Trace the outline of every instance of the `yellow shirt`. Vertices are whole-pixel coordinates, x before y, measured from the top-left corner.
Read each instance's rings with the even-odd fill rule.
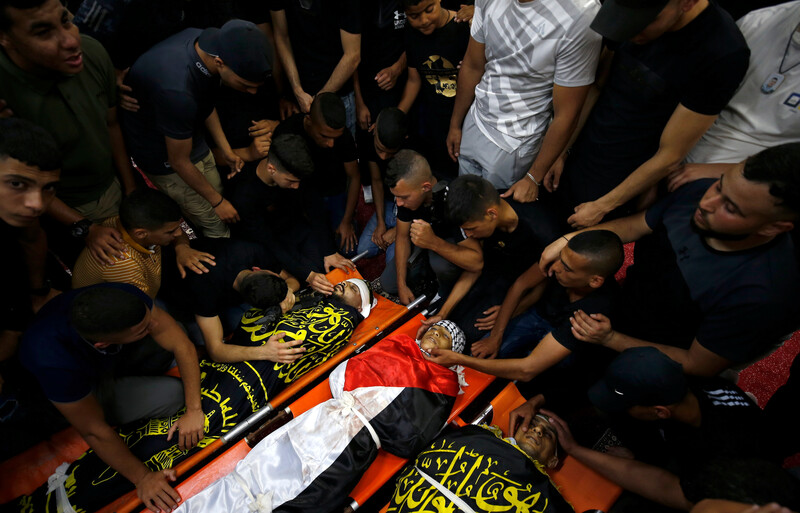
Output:
[[[156,246],[152,249],[145,248],[134,241],[121,224],[118,217],[112,217],[104,221],[101,225],[115,228],[120,232],[123,238],[125,247],[122,258],[112,257],[114,261],[113,265],[97,262],[90,253],[87,247],[83,249],[75,265],[72,282],[73,289],[99,283],[113,282],[118,283],[128,283],[136,286],[152,298],[156,296],[160,287],[161,279],[161,246]]]

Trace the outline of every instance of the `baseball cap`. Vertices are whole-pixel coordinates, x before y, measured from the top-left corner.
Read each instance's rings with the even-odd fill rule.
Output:
[[[359,290],[362,304],[360,313],[365,319],[369,316],[371,309],[377,305],[377,301],[371,293],[366,281],[362,279],[353,278],[345,281],[355,284]],[[372,301],[369,300],[372,295]]]
[[[266,81],[272,71],[273,55],[272,49],[266,37],[255,24],[247,21],[235,19],[227,22],[220,28],[208,28],[203,31],[198,40],[199,47],[208,54],[218,57],[237,75],[246,80],[259,83]]]
[[[593,30],[609,40],[617,42],[624,42],[634,37],[652,23],[670,0],[605,0],[590,26]]]
[[[688,389],[682,366],[654,347],[639,347],[629,349],[621,353],[608,367],[603,378],[590,388],[588,393],[590,401],[600,410],[611,413],[623,412],[634,406],[672,405],[684,399]]]

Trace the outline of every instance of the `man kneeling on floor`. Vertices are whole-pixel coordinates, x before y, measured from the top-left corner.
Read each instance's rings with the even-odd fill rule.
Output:
[[[263,299],[273,305],[261,319],[265,322],[262,337],[245,338],[244,343],[286,346],[302,343],[301,347],[290,348],[284,355],[280,351],[270,359],[235,363],[218,363],[208,360],[200,360],[200,385],[205,423],[197,445],[200,449],[208,445],[267,404],[273,395],[297,378],[323,362],[349,340],[356,325],[371,312],[373,298],[365,280],[353,279],[336,286],[335,298],[327,298],[313,305],[293,309],[294,298],[285,281],[275,274],[265,274],[262,278],[271,294]],[[78,511],[96,511],[131,490],[130,484],[96,452],[90,450],[70,465],[62,465],[51,480],[31,496],[19,499],[16,504],[28,512],[45,511],[53,503]],[[168,435],[181,416],[180,412],[165,416],[161,414],[122,426],[118,436],[127,446],[134,457],[155,474],[174,479],[174,467],[189,454],[188,447],[176,444]],[[178,505],[180,496],[170,488],[169,493],[144,504],[152,510],[170,510]]]

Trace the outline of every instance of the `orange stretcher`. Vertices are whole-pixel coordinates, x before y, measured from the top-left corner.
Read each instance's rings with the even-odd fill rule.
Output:
[[[218,440],[192,456],[177,467],[179,475],[185,473],[199,462],[209,457],[229,442],[242,435],[263,420],[266,415],[275,408],[279,408],[312,384],[322,379],[339,362],[365,347],[405,316],[425,298],[420,299],[408,307],[398,305],[377,295],[378,305],[373,309],[370,316],[357,327],[348,345],[327,362],[302,377],[270,401],[269,405],[258,412],[262,416],[255,420],[248,419],[240,424],[243,428],[235,433],[231,431],[222,439]],[[45,483],[61,463],[74,461],[89,449],[88,445],[76,430],[70,427],[20,454],[0,463],[0,505],[23,495],[29,494]],[[326,277],[334,284],[349,278],[362,278],[358,271],[345,272],[334,268]],[[103,511],[132,511],[138,503],[137,495],[132,492],[131,497],[136,500],[126,509],[119,509],[120,504],[128,504],[129,500],[115,502]],[[167,374],[176,375],[175,368]]]
[[[586,466],[571,456],[567,456],[557,469],[547,469],[548,473],[566,501],[570,503],[576,512],[595,511],[609,511],[622,492],[622,488],[607,479]],[[478,424],[484,423],[495,425],[508,435],[509,429],[509,415],[511,411],[526,401],[513,383],[509,383],[470,424]],[[460,418],[455,421],[461,425],[467,424]],[[380,512],[385,512],[388,508],[388,503]]]
[[[192,475],[192,471],[211,458],[229,444],[260,425],[275,411],[327,376],[338,364],[353,355],[364,350],[381,338],[386,331],[406,316],[425,300],[424,295],[407,306],[399,305],[379,295],[376,296],[377,306],[371,310],[369,317],[360,323],[348,343],[339,352],[324,363],[296,380],[284,390],[271,399],[266,406],[240,423],[233,429],[204,448],[188,457],[175,467],[179,482],[182,477],[186,480],[175,487],[184,499],[193,495],[205,485],[193,492],[185,494],[184,489],[195,490],[194,483],[198,474],[205,476],[216,459]],[[143,509],[142,505],[135,491],[131,491],[100,510],[101,513],[126,513]],[[326,275],[329,281],[334,284],[350,278],[363,278],[357,270],[346,272],[335,269]],[[216,468],[210,472],[216,476],[208,482],[228,473],[230,469],[220,472]],[[220,459],[242,444],[243,440],[221,455]]]
[[[184,500],[194,496],[216,480],[228,474],[235,466],[255,445],[269,433],[283,425],[296,416],[331,398],[329,382],[325,380],[303,396],[289,405],[274,419],[228,449],[197,472],[175,487]],[[389,454],[380,449],[376,459],[351,495],[367,498],[390,478],[402,467],[406,460]],[[464,394],[457,396],[449,421],[453,419],[496,378],[470,369],[465,369],[465,378],[469,386],[464,387]],[[422,314],[418,314],[392,333],[405,334],[414,337],[424,318]],[[117,509],[113,511],[124,512],[131,511],[126,509]]]

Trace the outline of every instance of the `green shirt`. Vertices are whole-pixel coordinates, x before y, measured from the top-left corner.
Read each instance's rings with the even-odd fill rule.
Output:
[[[45,129],[53,135],[62,151],[63,161],[61,180],[57,196],[68,205],[75,207],[98,199],[116,177],[107,122],[108,109],[116,105],[117,97],[115,72],[108,54],[99,42],[89,36],[81,36],[84,69],[76,75],[55,75],[45,78],[28,73],[15,65],[0,48],[0,99],[4,99],[15,115],[33,122]]]

